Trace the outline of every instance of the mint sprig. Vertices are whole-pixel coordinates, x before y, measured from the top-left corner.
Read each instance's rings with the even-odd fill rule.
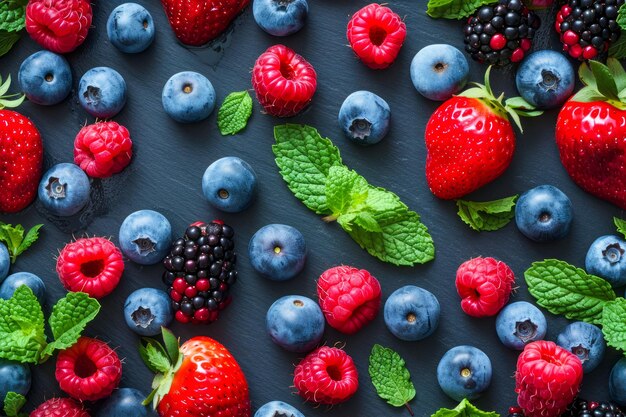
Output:
[[[12,391],[8,391],[6,395],[3,402],[3,411],[7,417],[27,417],[27,413],[20,413],[20,411],[26,402],[26,398],[21,394]]]
[[[459,200],[456,201],[458,209],[458,216],[475,231],[494,231],[500,229],[505,226],[512,220],[515,215],[514,210],[515,204],[518,194],[510,197],[506,197],[501,199],[483,202]]]
[[[391,349],[375,344],[372,349],[369,358],[369,364],[368,371],[372,382],[379,396],[393,406],[398,407],[405,406],[411,415],[414,415],[409,403],[416,396],[416,391],[414,386],[410,379],[410,374],[405,365],[405,362],[398,353]]]
[[[470,16],[481,6],[488,4],[496,3],[498,0],[428,0],[427,9],[426,13],[433,18],[460,19]]]
[[[626,299],[619,297],[614,300],[605,304],[603,311],[601,323],[604,337],[608,345],[620,350],[626,352]]]
[[[17,257],[27,249],[38,239],[39,235],[38,231],[44,224],[38,224],[34,226],[24,235],[25,231],[22,225],[13,226],[9,224],[5,224],[0,221],[0,241],[5,243],[9,252],[11,260],[11,263],[14,263]]]
[[[470,403],[470,401],[465,398],[453,409],[442,408],[435,412],[431,417],[499,417],[500,415],[495,412],[489,412],[478,409],[477,407]]]
[[[10,51],[13,46],[21,37],[21,33],[25,26],[25,10],[28,0],[4,0],[0,2],[0,56],[4,55]]]
[[[253,104],[252,99],[248,91],[242,91],[230,93],[225,99],[219,109],[217,119],[218,127],[222,135],[233,135],[244,129],[246,127],[248,120],[252,113],[252,108]]]
[[[614,223],[616,227],[618,232],[624,236],[626,239],[626,220],[621,219],[616,217],[614,217]]]

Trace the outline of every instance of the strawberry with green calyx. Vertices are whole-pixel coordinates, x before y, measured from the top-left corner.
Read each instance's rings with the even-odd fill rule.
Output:
[[[579,68],[579,77],[585,86],[565,104],[558,115],[555,135],[561,161],[573,181],[585,191],[620,207],[626,210],[626,72],[617,59],[609,58],[606,65],[596,61],[581,64]]]
[[[534,117],[543,113],[520,97],[511,98],[504,101],[504,94],[496,97],[490,87],[489,80],[491,66],[486,71],[484,85],[476,83],[472,87],[444,102],[433,114],[426,125],[425,138],[427,152],[426,165],[426,178],[430,189],[435,196],[444,199],[458,199],[494,180],[504,172],[512,160],[515,148],[515,134],[509,120],[509,116],[522,132],[519,116]]]

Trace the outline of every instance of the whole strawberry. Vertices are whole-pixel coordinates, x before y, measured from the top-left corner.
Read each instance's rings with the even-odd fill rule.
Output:
[[[596,61],[581,64],[579,72],[581,80],[586,86],[582,89],[565,104],[558,115],[555,135],[561,161],[573,181],[585,191],[620,207],[626,210],[626,101],[623,94],[626,90],[626,74],[618,60],[609,57],[608,67]]]

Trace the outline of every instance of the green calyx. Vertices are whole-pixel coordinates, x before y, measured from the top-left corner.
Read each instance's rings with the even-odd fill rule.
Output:
[[[23,102],[25,98],[24,94],[19,93],[7,94],[10,87],[11,81],[11,75],[9,74],[3,83],[0,75],[0,109],[9,108],[14,108],[19,106]]]
[[[489,66],[485,73],[484,84],[476,83],[470,83],[475,86],[468,89],[459,94],[459,96],[478,99],[491,108],[493,112],[504,118],[510,117],[523,134],[523,130],[519,116],[532,117],[541,115],[543,112],[537,109],[521,97],[515,97],[504,100],[504,93],[501,93],[497,98],[494,94],[490,85],[490,73],[492,66]]]
[[[591,61],[581,64],[578,71],[581,82],[586,86],[577,92],[571,100],[578,102],[592,102],[603,101],[621,110],[626,110],[626,72],[618,60],[614,58],[607,58],[607,66],[597,61]]]
[[[169,392],[176,372],[180,369],[183,361],[183,355],[180,351],[179,342],[178,338],[168,329],[162,327],[163,344],[151,338],[142,338],[142,342],[139,347],[139,352],[141,357],[148,368],[157,374],[152,383],[153,390],[143,402],[143,405],[151,405],[155,410],[164,396]]]

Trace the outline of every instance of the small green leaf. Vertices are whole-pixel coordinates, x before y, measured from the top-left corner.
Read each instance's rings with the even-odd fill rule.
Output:
[[[495,412],[489,412],[483,411],[479,409],[472,404],[465,398],[460,402],[458,406],[452,409],[441,408],[430,417],[499,417],[500,415]]]
[[[0,30],[8,32],[17,32],[21,30],[25,27],[25,6],[23,2],[12,0],[0,1]]]
[[[594,60],[590,60],[589,64],[593,73],[596,83],[598,92],[599,92],[603,95],[609,99],[619,101],[618,90],[614,79],[608,67],[600,62]]]
[[[156,340],[149,338],[142,338],[142,342],[139,347],[139,351],[140,355],[149,369],[156,373],[166,373],[171,369],[172,363],[164,347]]]
[[[626,239],[626,220],[621,219],[616,217],[614,217],[614,223],[616,227],[618,232],[622,234]]]
[[[535,110],[535,107],[531,104],[521,97],[513,97],[511,98],[510,98],[505,101],[505,105],[517,110],[521,109],[522,110],[526,110],[531,111]]]
[[[359,206],[363,204],[367,196],[369,186],[366,180],[362,176],[344,166],[332,166],[329,170],[325,190],[326,198],[328,206],[334,216],[338,216],[343,213],[357,211]]]
[[[408,404],[416,396],[416,391],[414,386],[410,379],[410,374],[405,365],[405,361],[401,358],[399,354],[391,349],[375,344],[372,349],[369,358],[369,364],[368,371],[372,382],[379,396],[393,406],[397,407],[406,406],[412,415],[414,414]]]
[[[20,411],[26,402],[26,398],[21,394],[12,391],[8,391],[4,399],[4,412],[7,417],[16,417],[20,416]]]
[[[429,0],[427,7],[427,13],[430,17],[435,18],[460,19],[470,16],[482,5],[495,3],[498,0]]]
[[[14,226],[0,222],[0,242],[5,242],[11,258],[11,262],[14,263],[17,257],[38,239],[38,231],[43,225],[39,224],[32,227],[24,238],[24,229],[20,224]]]
[[[621,297],[606,303],[603,310],[601,323],[604,337],[608,345],[620,350],[626,353],[626,300]]]
[[[233,135],[244,129],[246,127],[248,120],[252,113],[253,102],[251,97],[247,90],[230,93],[225,99],[218,112],[217,121],[219,129],[222,135]]]
[[[4,83],[1,82],[1,77],[0,75],[0,83],[1,83],[0,88],[0,97],[4,96],[7,93],[11,83],[11,75],[9,74],[6,79]]]
[[[618,10],[618,15],[616,19],[617,24],[620,26],[620,29],[626,31],[626,9],[623,3]]]
[[[354,219],[354,224],[369,232],[375,232],[379,233],[383,231],[380,225],[377,220],[372,213],[366,211],[362,211],[357,213]]]
[[[492,231],[497,230],[505,226],[513,219],[514,214],[515,201],[519,195],[503,198],[502,199],[484,202],[480,202],[457,200],[458,214],[461,219],[473,229],[477,231]]]
[[[162,326],[162,335],[164,342],[164,346],[167,353],[172,363],[177,363],[180,353],[179,346],[179,341],[172,331]]]
[[[464,97],[473,98],[488,98],[490,97],[486,90],[484,88],[480,87],[474,87],[463,91],[458,95],[460,95]]]
[[[0,31],[0,57],[8,53],[14,45],[20,38],[20,34],[14,32]]]
[[[606,101],[606,97],[601,94],[593,87],[589,86],[590,87],[585,87],[580,90],[572,97],[571,101],[582,102],[587,102]],[[581,66],[582,68],[582,63]]]
[[[620,36],[618,40],[610,44],[608,53],[610,57],[617,59],[622,59],[626,58],[626,36]]]
[[[609,57],[607,60],[607,66],[609,69],[616,84],[618,92],[618,95],[626,89],[626,72],[621,64],[617,59]]]

